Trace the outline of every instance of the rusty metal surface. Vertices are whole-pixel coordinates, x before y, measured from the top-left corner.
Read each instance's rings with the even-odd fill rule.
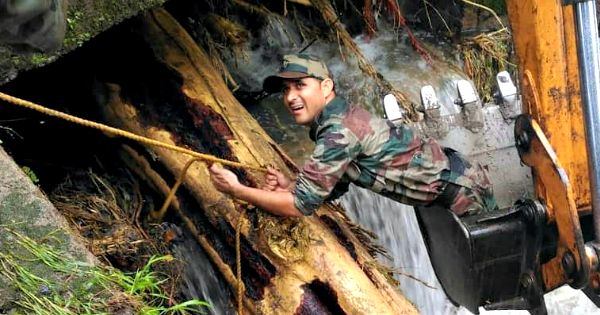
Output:
[[[585,256],[584,242],[573,192],[567,175],[560,162],[538,124],[527,115],[523,115],[517,119],[515,129],[515,136],[519,153],[523,162],[532,167],[534,172],[534,179],[538,184],[539,199],[546,205],[549,223],[555,222],[558,230],[558,243],[556,256],[542,265],[542,274],[547,292],[568,282],[573,288],[580,288],[585,285],[589,277],[590,271],[589,261]]]
[[[523,87],[523,112],[528,113],[538,122],[571,182],[576,208],[580,211],[589,211],[591,201],[581,101],[574,26],[572,6],[563,7],[560,0],[508,0],[507,5],[518,61]],[[525,84],[528,80],[537,87],[537,92],[528,94]],[[536,190],[539,197],[545,198],[542,188],[542,183],[536,179]],[[530,73],[528,78],[526,72]],[[537,100],[533,101],[534,96]]]

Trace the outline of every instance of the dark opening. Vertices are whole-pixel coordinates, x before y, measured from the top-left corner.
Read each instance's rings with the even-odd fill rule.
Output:
[[[332,289],[330,285],[319,280],[313,280],[310,284],[302,286],[304,292],[302,301],[300,307],[296,310],[295,315],[344,315],[346,314],[340,306],[337,297],[337,293]]]

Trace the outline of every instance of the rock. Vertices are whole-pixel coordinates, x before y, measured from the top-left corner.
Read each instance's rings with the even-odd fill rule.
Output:
[[[66,1],[60,0],[42,0],[16,1],[0,0],[0,42],[9,45],[17,51],[37,51],[50,52],[58,49],[61,45],[65,36],[66,22],[64,17],[66,9]]]
[[[119,23],[147,9],[162,5],[166,0],[56,0],[32,0],[22,1],[0,0],[0,85],[4,84],[15,79],[20,72],[40,67],[55,61],[61,56],[79,47],[89,40]]]
[[[6,262],[10,258],[25,270],[49,282],[32,289],[33,293],[40,298],[44,296],[50,298],[54,294],[67,295],[71,292],[85,292],[89,289],[88,282],[90,276],[83,273],[74,273],[65,279],[65,273],[58,273],[46,263],[34,258],[31,252],[18,243],[18,234],[35,241],[45,240],[37,245],[44,244],[68,260],[82,262],[89,265],[98,265],[99,261],[88,251],[82,238],[75,232],[71,230],[66,220],[40,190],[32,182],[6,152],[0,146],[0,313],[5,312],[19,314],[25,314],[15,302],[22,301],[24,295],[6,275],[11,268]],[[110,292],[110,299],[124,295],[117,290]]]

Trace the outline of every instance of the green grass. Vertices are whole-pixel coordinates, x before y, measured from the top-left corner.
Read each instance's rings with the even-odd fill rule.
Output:
[[[154,315],[186,314],[190,312],[202,312],[204,307],[211,307],[207,302],[192,300],[168,307],[168,296],[161,290],[160,285],[166,279],[160,279],[159,275],[151,269],[152,265],[161,262],[167,262],[173,260],[173,256],[151,257],[143,268],[133,273],[124,273],[114,268],[95,266],[82,262],[69,261],[62,255],[43,242],[38,242],[7,228],[2,228],[13,236],[19,246],[26,249],[27,257],[20,257],[14,254],[0,252],[0,274],[8,279],[20,294],[20,298],[13,302],[29,313],[39,315],[109,314],[110,305],[108,301],[115,300],[119,305],[124,301],[130,304],[138,314]],[[55,279],[47,279],[37,274],[32,266],[31,262],[50,267]],[[117,288],[121,289],[123,296],[119,296],[118,292]],[[83,279],[79,285],[74,279]],[[45,240],[51,239],[53,235],[48,235]],[[71,282],[69,286],[65,284]],[[120,300],[114,298],[118,296]]]
[[[35,174],[32,169],[26,166],[22,166],[24,167],[21,167],[24,173],[30,178],[32,182],[36,184],[39,183],[39,179]]]

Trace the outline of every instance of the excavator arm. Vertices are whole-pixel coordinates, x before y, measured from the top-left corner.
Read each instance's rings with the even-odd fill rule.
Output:
[[[476,314],[480,305],[488,309],[527,309],[533,314],[546,314],[544,294],[564,285],[582,290],[600,307],[599,285],[600,219],[600,195],[598,187],[600,179],[600,84],[597,19],[595,1],[559,0],[506,0],[518,64],[522,111],[514,123],[515,143],[521,162],[531,167],[536,197],[517,201],[512,207],[471,217],[459,218],[446,209],[422,207],[415,210],[435,272],[447,295],[454,303],[462,305]]]

